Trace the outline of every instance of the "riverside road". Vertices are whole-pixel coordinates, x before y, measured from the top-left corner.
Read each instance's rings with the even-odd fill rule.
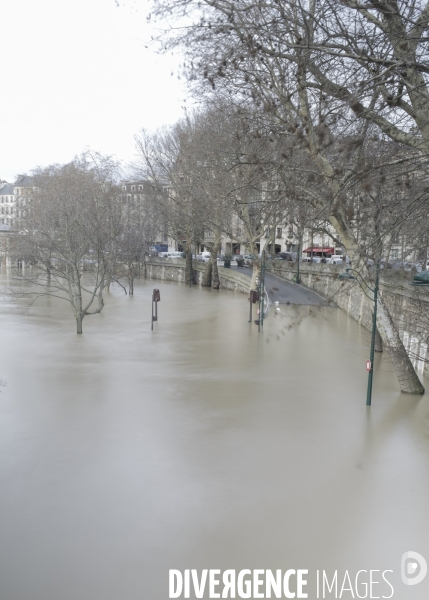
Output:
[[[281,304],[295,304],[317,306],[321,306],[329,303],[324,298],[315,292],[304,287],[291,282],[286,281],[273,274],[265,272],[265,287],[271,301],[274,302],[278,301]],[[251,277],[252,273],[252,269],[245,267],[240,268],[236,267],[231,267]]]

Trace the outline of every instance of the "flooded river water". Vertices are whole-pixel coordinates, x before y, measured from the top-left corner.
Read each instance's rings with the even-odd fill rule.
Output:
[[[282,316],[270,313],[259,336],[256,325],[248,323],[248,303],[243,295],[164,282],[138,282],[134,297],[124,296],[118,287],[108,294],[103,314],[84,318],[82,337],[75,334],[75,323],[68,305],[54,299],[42,299],[25,315],[16,301],[0,303],[0,377],[8,384],[0,389],[0,599],[7,600],[167,600],[169,569],[237,569],[306,569],[308,598],[317,598],[316,571],[325,571],[331,578],[336,569],[341,583],[346,569],[354,583],[357,571],[364,570],[360,581],[369,581],[369,570],[378,582],[366,597],[389,597],[392,592],[381,576],[386,569],[397,600],[421,600],[429,598],[429,576],[420,584],[408,587],[400,580],[401,555],[412,550],[429,559],[429,398],[401,395],[387,356],[377,356],[372,408],[365,407],[369,334],[337,308],[282,307]],[[160,287],[159,321],[150,332],[150,300],[153,287]],[[342,598],[358,597],[355,592],[343,591]]]

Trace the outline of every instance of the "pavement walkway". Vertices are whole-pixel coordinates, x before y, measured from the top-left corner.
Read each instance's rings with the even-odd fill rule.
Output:
[[[271,302],[278,302],[281,304],[293,304],[319,306],[328,304],[327,300],[317,293],[301,285],[287,281],[266,271],[265,276],[265,287]],[[251,277],[252,273],[252,269],[245,267],[240,268],[231,265],[231,268],[236,270]]]

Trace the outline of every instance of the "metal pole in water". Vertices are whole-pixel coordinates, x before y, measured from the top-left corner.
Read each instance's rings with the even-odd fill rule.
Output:
[[[370,360],[370,368],[368,374],[368,379],[367,396],[366,405],[371,407],[372,393],[373,376],[374,358],[375,346],[376,328],[377,306],[378,291],[379,283],[379,273],[380,263],[378,259],[376,266],[376,276],[374,292],[374,306],[373,311],[372,330],[371,337]]]

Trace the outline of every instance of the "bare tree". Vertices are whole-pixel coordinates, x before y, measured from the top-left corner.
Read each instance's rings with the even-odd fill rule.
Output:
[[[133,296],[134,290],[134,281],[136,277],[140,275],[142,268],[145,269],[145,258],[149,253],[149,249],[155,239],[157,231],[157,225],[154,213],[154,207],[151,201],[152,197],[152,188],[146,183],[141,184],[143,188],[142,193],[121,194],[122,212],[122,231],[120,236],[118,254],[118,261],[120,265],[120,275],[126,279],[128,286],[129,294]]]
[[[254,103],[279,135],[295,137],[297,146],[307,151],[328,189],[328,194],[313,198],[313,205],[327,216],[356,265],[360,262],[359,245],[348,215],[347,185],[362,167],[363,142],[370,137],[388,136],[395,142],[404,144],[426,156],[429,130],[427,91],[426,38],[424,34],[427,27],[429,11],[423,4],[402,2],[380,3],[370,2],[365,7],[352,2],[342,3],[327,1],[302,4],[294,0],[280,0],[274,3],[224,0],[166,0],[157,4],[156,14],[190,18],[183,28],[176,27],[169,42],[186,46],[189,58],[188,70],[191,80],[207,81],[209,91],[228,93],[237,101]],[[402,392],[423,393],[423,388],[408,357],[382,297],[380,297],[377,324],[395,368]],[[332,148],[334,139],[343,145],[343,160]]]
[[[137,174],[151,183],[153,192],[152,197],[154,212],[157,216],[159,224],[167,229],[171,237],[177,241],[184,249],[186,253],[186,278],[188,282],[193,279],[192,260],[192,246],[202,242],[204,227],[204,203],[199,192],[198,184],[192,176],[192,152],[191,147],[193,132],[192,124],[186,120],[178,123],[172,128],[167,128],[154,134],[143,131],[136,137],[137,157],[134,167]]]
[[[13,251],[17,257],[24,257],[32,264],[31,274],[19,275],[28,281],[32,288],[28,293],[34,300],[43,295],[53,296],[68,301],[76,318],[77,333],[82,334],[82,322],[86,315],[100,313],[104,306],[103,290],[116,276],[115,260],[121,229],[121,214],[118,200],[119,190],[115,183],[118,170],[117,165],[108,157],[88,153],[65,165],[55,165],[34,171],[34,188],[27,198],[18,203],[17,221],[20,233],[14,240]],[[84,266],[88,263],[94,266],[94,270],[84,277]]]

